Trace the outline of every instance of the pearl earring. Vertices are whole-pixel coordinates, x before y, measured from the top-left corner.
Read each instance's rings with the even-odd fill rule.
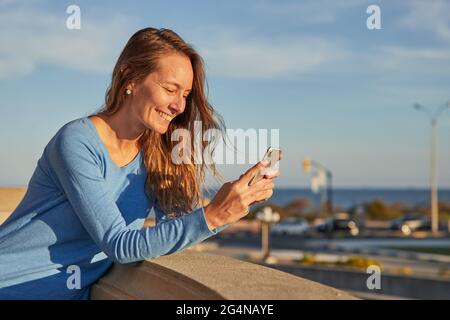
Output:
[[[126,94],[129,95],[131,94],[131,90],[130,89],[126,89]]]

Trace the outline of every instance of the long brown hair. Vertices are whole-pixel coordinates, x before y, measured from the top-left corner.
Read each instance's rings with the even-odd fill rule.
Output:
[[[194,159],[195,154],[193,145],[190,153],[192,157],[190,164],[176,164],[172,162],[171,153],[177,142],[171,140],[171,134],[178,128],[187,129],[190,133],[192,141],[194,136],[194,121],[201,121],[203,133],[209,129],[217,129],[224,133],[225,128],[223,120],[214,110],[207,100],[206,92],[207,88],[202,57],[174,31],[167,29],[146,28],[136,32],[128,41],[117,61],[113,71],[111,83],[106,93],[104,106],[98,113],[111,115],[118,111],[126,98],[126,86],[131,82],[138,83],[144,80],[147,75],[156,70],[159,58],[165,54],[174,53],[181,53],[190,59],[194,73],[192,90],[187,98],[185,111],[174,119],[170,124],[167,132],[162,135],[147,129],[139,139],[139,145],[144,155],[144,162],[147,170],[146,189],[147,195],[154,200],[156,205],[168,215],[179,215],[201,205],[202,195],[202,185],[205,180],[206,169],[210,169],[214,177],[219,177],[214,163],[208,165],[203,158],[203,151],[207,143],[202,141],[201,157],[201,164],[196,165]],[[127,72],[120,72],[123,66],[127,66]]]

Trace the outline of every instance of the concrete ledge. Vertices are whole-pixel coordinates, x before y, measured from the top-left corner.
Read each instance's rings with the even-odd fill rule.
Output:
[[[277,270],[259,265],[223,256],[188,250],[176,254],[160,257],[156,259],[128,265],[114,265],[111,270],[92,287],[91,294],[91,299],[107,299],[198,300],[204,299],[209,300],[271,300],[275,299],[298,300],[317,299],[321,300],[356,299],[352,296],[336,289]]]

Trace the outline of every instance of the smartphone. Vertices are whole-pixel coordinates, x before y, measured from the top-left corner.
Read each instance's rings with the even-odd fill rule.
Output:
[[[271,171],[275,169],[278,169],[278,161],[280,160],[281,156],[281,150],[275,148],[269,147],[264,156],[263,160],[267,160],[269,162],[268,166],[261,170],[253,177],[249,183],[249,185],[252,185],[261,180],[267,172]]]

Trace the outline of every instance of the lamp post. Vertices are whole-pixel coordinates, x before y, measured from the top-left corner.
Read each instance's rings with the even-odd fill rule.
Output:
[[[280,216],[278,212],[274,212],[271,207],[267,206],[260,211],[256,213],[256,218],[261,221],[261,228],[262,260],[267,262],[270,255],[270,225],[276,223],[280,220]]]
[[[325,206],[326,210],[326,216],[331,217],[333,216],[332,191],[332,172],[320,163],[320,162],[306,158],[303,161],[303,166],[304,172],[310,172],[313,167],[317,170],[324,172],[326,176]],[[331,235],[331,231],[327,228],[328,235]],[[330,226],[331,229],[331,223]]]
[[[431,174],[430,180],[431,188],[431,209],[432,231],[433,235],[436,235],[439,229],[439,219],[438,196],[438,174],[437,151],[437,121],[439,116],[445,109],[450,107],[450,101],[433,111],[419,104],[414,104],[414,110],[422,111],[428,115],[431,123],[431,153],[430,158],[431,166],[430,164]]]

